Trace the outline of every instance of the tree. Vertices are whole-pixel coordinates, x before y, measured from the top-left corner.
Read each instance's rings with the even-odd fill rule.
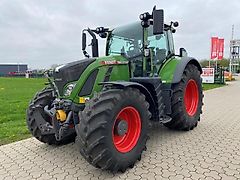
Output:
[[[229,59],[223,58],[222,60],[218,61],[218,63],[220,66],[228,68],[229,66]]]
[[[205,68],[209,66],[209,60],[201,60],[200,63],[203,68]],[[211,61],[210,62],[211,64]]]

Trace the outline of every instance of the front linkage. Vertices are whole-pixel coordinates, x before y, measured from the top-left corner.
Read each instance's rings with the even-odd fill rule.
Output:
[[[52,123],[53,128],[55,131],[55,137],[57,141],[60,141],[64,139],[70,135],[75,133],[74,127],[74,123],[73,112],[71,109],[72,102],[68,100],[65,100],[55,99],[50,107],[47,104],[44,108],[44,112],[49,115],[52,119],[53,125]]]
[[[49,139],[55,139],[56,141],[51,140],[46,143],[53,144],[60,144],[67,141],[71,138],[75,136],[75,131],[74,127],[78,122],[78,112],[84,108],[75,104],[71,100],[58,98],[59,94],[58,90],[54,82],[50,77],[50,71],[47,71],[45,74],[48,80],[47,85],[50,87],[45,88],[40,92],[36,94],[29,106],[28,112],[28,121],[31,132],[33,133],[34,128],[31,129],[32,125],[32,119],[37,124],[38,130],[42,132],[37,133],[45,136],[44,141],[48,141],[46,137],[52,137]],[[53,135],[56,138],[52,138]]]

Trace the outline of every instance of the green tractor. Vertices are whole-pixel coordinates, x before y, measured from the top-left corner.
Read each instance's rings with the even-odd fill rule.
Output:
[[[35,138],[44,143],[56,145],[68,143],[75,140],[82,156],[91,164],[98,168],[115,172],[120,171],[124,172],[128,168],[133,167],[136,161],[141,159],[141,154],[145,150],[151,123],[162,124],[171,129],[188,131],[193,129],[197,126],[202,110],[202,101],[203,97],[200,74],[203,72],[197,60],[187,56],[185,48],[180,48],[180,55],[175,54],[172,34],[176,32],[177,22],[172,22],[168,25],[164,23],[164,11],[154,8],[151,14],[147,12],[140,15],[141,21],[124,26],[118,27],[112,30],[102,27],[95,29],[84,29],[82,35],[82,46],[85,59],[63,65],[47,73],[49,82],[47,87],[36,94],[31,102],[27,111],[27,124],[30,131]],[[97,37],[106,38],[106,56],[98,57],[98,41]],[[87,32],[91,36],[92,58],[86,50]]]

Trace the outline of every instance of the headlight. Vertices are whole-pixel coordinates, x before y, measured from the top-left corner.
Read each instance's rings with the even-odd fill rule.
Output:
[[[68,85],[67,86],[65,89],[64,94],[64,96],[70,96],[70,95],[72,91],[76,85],[76,81],[75,83],[71,83]]]

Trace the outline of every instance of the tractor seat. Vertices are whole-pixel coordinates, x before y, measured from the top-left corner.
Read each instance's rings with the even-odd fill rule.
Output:
[[[161,64],[166,58],[166,49],[162,49],[156,48],[156,57],[155,57],[157,61],[157,64]]]

